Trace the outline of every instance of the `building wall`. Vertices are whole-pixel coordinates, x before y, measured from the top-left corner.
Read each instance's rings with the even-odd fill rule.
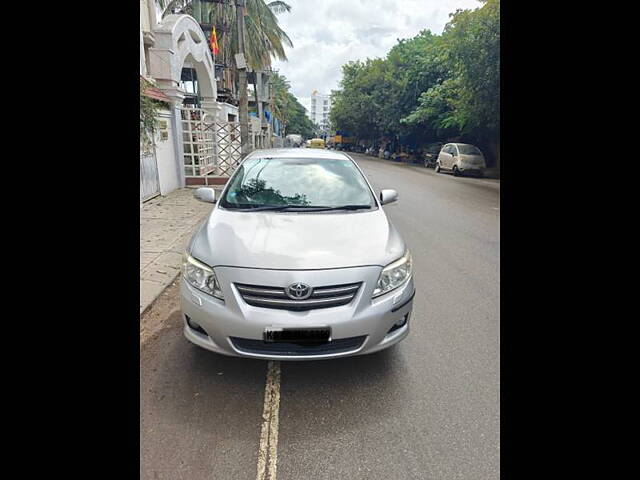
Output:
[[[309,111],[309,118],[317,125],[323,128],[328,128],[329,124],[328,114],[331,107],[331,96],[318,93],[317,91],[313,91],[311,98],[311,107]]]
[[[146,66],[146,56],[143,41],[142,25],[141,24],[140,37],[140,75],[144,77],[148,76],[147,75]]]
[[[218,122],[227,122],[230,114],[234,116],[235,122],[239,122],[239,116],[238,107],[227,103],[219,103],[220,108]]]

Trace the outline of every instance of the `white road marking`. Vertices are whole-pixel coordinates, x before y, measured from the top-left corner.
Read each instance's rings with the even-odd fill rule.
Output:
[[[280,394],[280,361],[269,361],[266,380],[261,432],[258,456],[257,475],[256,480],[276,480],[277,458],[278,427]]]

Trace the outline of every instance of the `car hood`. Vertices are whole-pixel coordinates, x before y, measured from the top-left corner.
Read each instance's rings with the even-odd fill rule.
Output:
[[[369,212],[330,213],[256,212],[236,212],[215,208],[193,237],[189,246],[190,255],[211,266],[226,266],[269,269],[320,269],[353,267],[369,265],[386,265],[402,256],[405,250],[405,244],[397,231],[389,221],[382,209]]]

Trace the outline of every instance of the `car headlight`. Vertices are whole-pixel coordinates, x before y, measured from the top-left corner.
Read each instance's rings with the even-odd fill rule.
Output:
[[[222,300],[224,299],[223,294],[216,276],[212,268],[200,262],[185,252],[183,259],[183,277],[190,285],[203,292]]]
[[[410,252],[407,250],[403,257],[385,267],[382,271],[376,286],[373,292],[372,299],[389,292],[401,286],[408,281],[412,273],[412,261]]]

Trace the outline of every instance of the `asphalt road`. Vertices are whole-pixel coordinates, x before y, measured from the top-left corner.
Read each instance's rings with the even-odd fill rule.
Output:
[[[399,201],[384,208],[412,251],[417,292],[411,319],[411,333],[406,340],[388,350],[373,355],[321,362],[281,362],[276,474],[278,479],[499,479],[499,393],[500,189],[498,181],[455,177],[419,167],[411,167],[354,154],[375,189],[394,188],[399,191]],[[256,479],[268,362],[220,356],[191,345],[182,337],[179,311],[167,309],[163,328],[141,346],[141,479]]]

